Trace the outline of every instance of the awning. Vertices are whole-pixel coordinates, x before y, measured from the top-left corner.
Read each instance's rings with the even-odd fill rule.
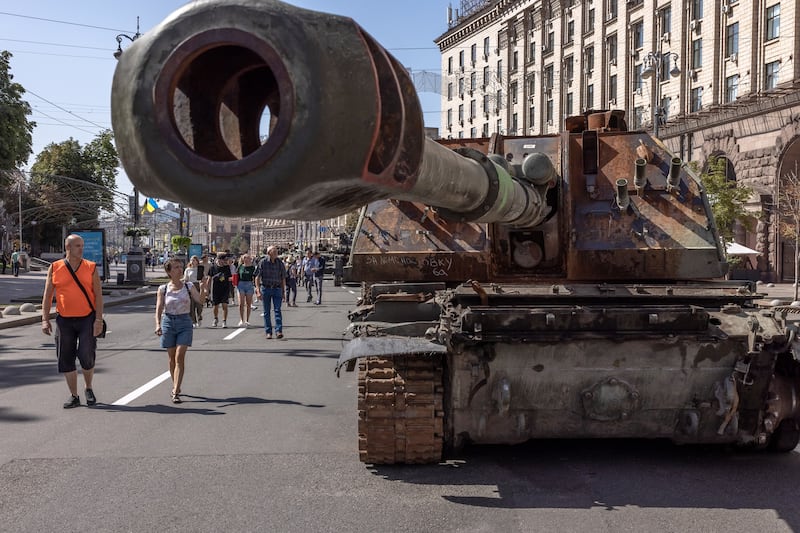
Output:
[[[752,257],[754,258],[759,256],[760,252],[742,245],[735,242],[733,242],[726,245],[726,254],[729,256],[741,256]]]

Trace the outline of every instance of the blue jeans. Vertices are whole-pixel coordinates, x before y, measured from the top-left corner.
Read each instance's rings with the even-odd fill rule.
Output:
[[[281,287],[269,288],[262,286],[261,291],[263,306],[264,329],[266,334],[272,334],[272,324],[270,314],[270,301],[274,310],[275,326],[275,332],[282,333],[282,316],[281,307],[283,296],[283,291]]]

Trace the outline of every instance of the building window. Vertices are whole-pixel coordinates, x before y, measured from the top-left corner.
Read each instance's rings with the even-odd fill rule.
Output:
[[[509,134],[511,134],[515,135],[519,132],[517,132],[518,126],[518,116],[517,112],[512,114],[511,127]]]
[[[470,132],[470,136],[471,138],[475,138],[477,135],[477,131],[475,127],[471,127]]]
[[[671,97],[662,97],[661,103],[661,107],[659,111],[660,117],[660,124],[663,125],[668,121],[669,116],[671,104]]]
[[[693,19],[703,19],[703,0],[692,0],[691,9],[691,14]]]
[[[607,16],[607,20],[611,20],[616,19],[618,15],[618,11],[617,0],[608,0],[607,7],[608,5]]]
[[[528,61],[531,63],[535,63],[536,42],[532,41],[530,43],[529,50],[529,54]]]
[[[778,74],[780,67],[780,61],[776,61],[765,64],[765,84],[764,88],[768,90],[776,88],[778,83]]]
[[[587,87],[586,98],[586,103],[587,109],[592,109],[594,106],[594,89],[593,84],[589,84]]]
[[[512,70],[516,71],[519,67],[518,59],[519,55],[518,51],[515,50],[513,53],[512,60]]]
[[[642,91],[643,79],[642,75],[643,69],[643,64],[638,64],[634,66],[633,80],[633,91],[637,94],[641,95]]]
[[[697,69],[702,68],[702,39],[697,39],[692,42],[692,68]]]
[[[470,75],[470,91],[472,92],[476,90],[477,86],[477,73],[473,70]]]
[[[570,117],[573,113],[573,94],[571,93],[567,93],[566,98],[565,114]]]
[[[608,36],[606,40],[607,51],[608,57],[610,64],[616,64],[617,58],[617,34],[613,34]]]
[[[458,111],[458,119],[460,124],[463,124],[464,116],[464,106],[463,104],[459,104]]]
[[[503,78],[503,68],[502,64],[503,64],[502,60],[498,60],[497,63],[497,79],[502,82]]]
[[[463,130],[461,131],[459,131],[457,137],[460,139],[464,137],[464,133]]]
[[[488,36],[484,38],[483,45],[483,49],[484,59],[488,59],[488,58],[490,51],[490,36],[489,38]]]
[[[453,84],[451,81],[447,86],[447,97],[448,101],[452,100],[453,94]]]
[[[778,38],[780,35],[779,27],[780,23],[780,4],[776,4],[766,9],[766,40],[770,40]]]
[[[733,102],[737,99],[738,95],[739,75],[737,74],[732,76],[727,77],[725,83],[725,103],[729,103]]]
[[[490,82],[490,70],[488,66],[485,66],[483,70],[483,88],[485,88],[489,86]]]
[[[613,75],[609,77],[609,83],[608,92],[610,100],[616,100],[617,96],[617,75]]]
[[[477,58],[477,44],[472,44],[471,47],[471,65],[475,65]]]
[[[690,111],[695,112],[702,110],[702,103],[703,87],[696,87],[691,90]]]
[[[448,109],[447,112],[446,124],[448,129],[452,129],[452,109]]]
[[[517,82],[515,82],[511,84],[509,88],[511,100],[512,104],[516,104],[518,101],[518,86]]]
[[[470,113],[469,118],[473,120],[476,116],[477,104],[476,100],[471,100],[470,105]]]
[[[586,30],[586,32],[590,32],[594,30],[595,22],[595,10],[594,8],[590,8],[587,13]]]
[[[659,12],[659,16],[660,30],[662,35],[671,31],[671,7],[666,7]]]
[[[633,119],[633,129],[641,129],[643,125],[644,113],[644,106],[638,106],[634,108]]]
[[[587,75],[591,74],[594,69],[595,64],[594,59],[594,47],[590,46],[585,49],[585,71]]]
[[[546,67],[544,73],[544,88],[549,91],[553,89],[554,83],[554,68],[552,64]]]
[[[532,106],[529,109],[529,115],[528,117],[529,127],[533,128],[533,127],[535,123],[535,108],[536,107]]]
[[[574,59],[571,55],[564,58],[564,77],[567,82],[571,82],[574,77]]]
[[[553,99],[549,98],[546,103],[546,120],[548,125],[553,125]]]
[[[503,132],[502,127],[502,119],[498,119],[496,122],[496,132],[500,134],[504,133]]]
[[[464,61],[464,52],[462,49],[459,53],[459,67],[462,72],[464,69],[465,64]]]
[[[502,91],[498,90],[496,93],[496,103],[495,112],[499,114],[499,109],[503,108],[502,107],[503,99]]]
[[[551,29],[549,29],[547,34],[546,51],[550,52],[553,51],[554,47],[554,41],[555,43],[554,36],[554,31]]]
[[[574,20],[570,20],[567,25],[566,43],[572,43],[574,40],[574,33],[575,25]]]
[[[483,98],[483,102],[482,104],[484,113],[488,113],[490,111],[489,102],[489,95],[484,93]]]
[[[644,39],[643,22],[639,21],[631,25],[631,27],[633,48],[638,50],[643,48],[644,44]]]
[[[661,57],[661,81],[666,81],[670,80],[672,76],[670,72],[670,67],[671,59],[669,54],[663,54]]]
[[[739,24],[740,23],[736,22],[727,26],[726,31],[726,52],[727,56],[738,53]]]
[[[459,97],[463,98],[464,94],[464,78],[462,77],[458,79],[458,93]]]
[[[535,77],[531,72],[530,77],[528,83],[528,92],[530,96],[532,96],[536,94],[536,90]]]
[[[452,56],[447,58],[447,74],[452,74],[453,72],[453,60]]]
[[[482,127],[482,137],[488,137],[489,135],[489,125],[488,123],[484,123]]]

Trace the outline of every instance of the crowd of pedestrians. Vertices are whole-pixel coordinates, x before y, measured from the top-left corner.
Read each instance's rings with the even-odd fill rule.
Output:
[[[221,252],[214,258],[192,256],[185,267],[176,257],[166,260],[163,267],[170,281],[158,287],[155,314],[155,333],[160,339],[160,346],[167,351],[169,372],[172,379],[171,398],[173,403],[181,403],[181,388],[185,374],[187,352],[193,341],[193,329],[202,326],[205,308],[210,306],[213,316],[213,327],[226,328],[230,303],[238,306],[240,327],[250,327],[251,312],[257,308],[259,299],[263,307],[263,324],[265,339],[284,339],[282,304],[297,308],[297,295],[301,286],[306,290],[307,302],[321,305],[325,262],[318,252],[306,249],[304,258],[290,256],[280,258],[276,247],[270,245],[258,259],[247,253],[237,257]],[[42,305],[42,332],[47,335],[55,333],[58,370],[65,376],[70,396],[63,408],[72,408],[80,405],[76,361],[80,364],[84,379],[86,404],[90,406],[97,402],[93,389],[96,337],[104,334],[103,303],[100,277],[93,262],[83,259],[83,238],[71,234],[65,241],[66,258],[51,265],[47,275]],[[53,297],[56,301],[56,329],[52,327],[50,315]],[[11,256],[12,273],[18,276],[19,254]],[[0,261],[4,269],[6,263],[4,255]]]

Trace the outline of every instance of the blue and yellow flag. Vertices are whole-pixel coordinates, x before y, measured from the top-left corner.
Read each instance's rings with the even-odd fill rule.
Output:
[[[142,209],[142,213],[151,213],[158,209],[158,205],[156,201],[152,198],[148,198],[145,202]]]

